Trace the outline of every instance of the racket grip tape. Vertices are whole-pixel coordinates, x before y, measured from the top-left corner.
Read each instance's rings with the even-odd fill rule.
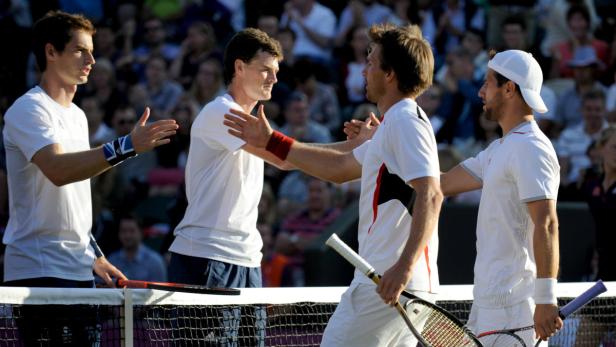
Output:
[[[600,279],[594,285],[579,296],[566,305],[560,309],[560,315],[563,319],[570,315],[579,309],[593,299],[602,293],[606,292],[608,290]]]
[[[356,268],[360,271],[365,274],[378,284],[378,278],[375,274],[375,269],[367,262],[362,258],[352,249],[341,240],[335,233],[334,233],[327,239],[326,244],[332,248],[337,252],[349,262]]]

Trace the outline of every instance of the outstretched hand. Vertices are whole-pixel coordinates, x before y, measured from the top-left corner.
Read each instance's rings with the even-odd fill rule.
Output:
[[[368,118],[364,121],[353,119],[350,121],[344,123],[344,127],[343,131],[347,136],[347,140],[354,140],[364,142],[372,138],[376,130],[380,124],[379,120],[372,111]]]
[[[156,147],[169,143],[170,141],[169,137],[175,135],[178,128],[176,121],[172,119],[161,120],[148,124],[146,123],[150,115],[150,110],[147,106],[144,112],[131,132],[131,138],[134,150],[138,153],[149,151]]]
[[[225,114],[223,124],[229,127],[228,133],[243,140],[248,144],[258,148],[265,148],[273,131],[264,113],[264,106],[261,104],[258,109],[256,117],[241,110],[235,109],[230,109],[229,113]]]

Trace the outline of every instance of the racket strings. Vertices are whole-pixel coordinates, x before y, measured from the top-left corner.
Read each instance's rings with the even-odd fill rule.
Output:
[[[484,347],[526,347],[526,345],[522,339],[518,336],[513,333],[495,333],[497,334],[487,335],[479,338]]]
[[[467,330],[463,327],[458,325],[445,315],[437,310],[431,307],[418,302],[412,302],[407,305],[407,313],[413,325],[422,337],[433,347],[463,347],[478,346],[476,342],[469,336]]]

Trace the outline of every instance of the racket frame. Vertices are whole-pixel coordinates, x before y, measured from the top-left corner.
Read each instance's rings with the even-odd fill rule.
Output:
[[[240,295],[241,291],[235,288],[209,287],[197,285],[179,283],[146,281],[116,279],[116,287],[138,288],[145,289],[152,289],[175,292],[179,292],[200,294],[223,295]]]

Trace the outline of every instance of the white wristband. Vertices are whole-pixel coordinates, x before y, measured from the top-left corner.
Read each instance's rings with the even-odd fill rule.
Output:
[[[534,298],[535,304],[557,304],[557,299],[555,291],[557,280],[554,278],[537,278],[535,282],[535,291]]]

